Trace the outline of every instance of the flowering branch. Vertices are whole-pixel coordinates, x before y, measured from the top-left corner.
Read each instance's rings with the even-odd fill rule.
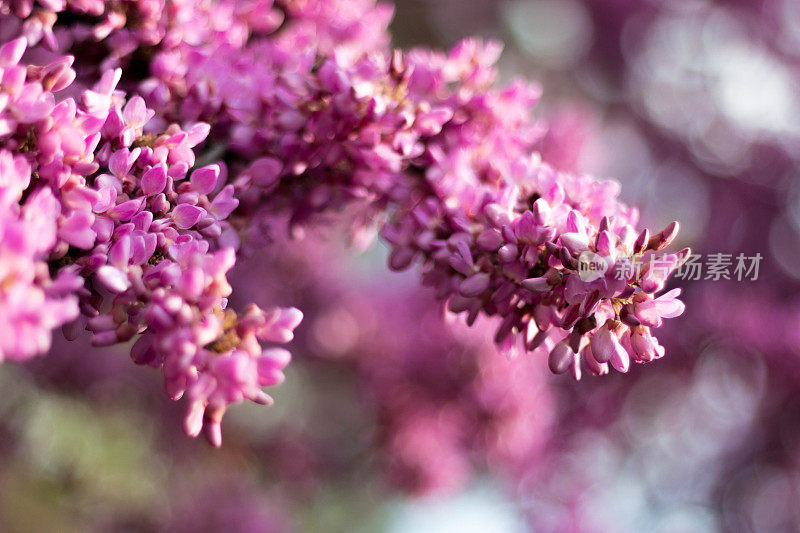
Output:
[[[355,233],[373,229],[376,221],[392,249],[389,264],[398,271],[421,261],[424,280],[453,313],[466,312],[469,324],[482,314],[498,320],[495,342],[504,350],[547,350],[551,371],[580,377],[582,365],[594,374],[628,370],[630,361],[649,362],[665,353],[649,330],[684,311],[676,290],[657,297],[671,272],[688,256],[688,249],[675,254],[658,253],[677,235],[677,222],[655,235],[635,229],[638,213],[617,201],[617,183],[561,173],[541,162],[535,151],[545,128],[528,113],[539,97],[538,87],[519,80],[499,87],[495,66],[501,46],[467,39],[445,55],[417,49],[404,54],[386,49],[389,10],[368,0],[207,2],[0,2],[3,31],[20,36],[0,48],[0,168],[11,169],[0,196],[10,206],[7,225],[28,224],[27,211],[41,209],[45,239],[17,247],[13,231],[4,235],[14,267],[0,278],[0,298],[11,301],[21,289],[58,312],[14,313],[12,322],[26,316],[37,340],[22,342],[20,326],[2,355],[20,360],[47,349],[49,329],[74,319],[76,301],[97,346],[133,340],[133,360],[161,368],[169,395],[177,399],[186,392],[190,405],[184,429],[193,436],[203,429],[212,444],[220,445],[219,420],[229,404],[246,399],[268,404],[261,386],[280,383],[289,354],[259,343],[288,343],[302,315],[295,309],[261,310],[253,305],[240,315],[227,308],[227,274],[242,236],[248,247],[284,212],[298,229],[325,215],[356,207]],[[580,274],[581,260],[587,252],[602,258],[608,271],[589,280]],[[72,55],[87,43],[104,46],[104,59],[74,65]],[[198,149],[225,159],[198,168],[194,151]],[[620,268],[643,258],[649,260],[645,268],[617,277]],[[142,94],[127,99],[118,84]],[[144,60],[145,74],[133,66]]]

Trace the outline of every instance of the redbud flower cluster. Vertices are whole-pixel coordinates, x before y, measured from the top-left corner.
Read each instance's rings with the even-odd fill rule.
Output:
[[[42,238],[28,244],[11,229],[3,232],[2,299],[25,299],[11,319],[13,335],[2,355],[19,359],[47,349],[49,328],[69,322],[64,332],[74,335],[76,304],[96,346],[132,341],[132,359],[162,369],[169,396],[190,400],[184,429],[193,436],[205,428],[211,443],[220,444],[220,418],[229,404],[246,399],[266,404],[270,400],[260,387],[279,383],[290,355],[280,347],[262,348],[261,343],[288,343],[302,315],[295,309],[262,310],[253,305],[240,314],[226,308],[230,289],[226,277],[242,239],[251,248],[277,218],[288,213],[293,227],[311,227],[315,219],[345,210],[355,213],[354,232],[378,228],[391,247],[390,268],[401,270],[422,262],[423,280],[454,313],[466,313],[470,325],[482,314],[496,321],[495,342],[504,350],[547,350],[553,372],[605,374],[610,366],[626,372],[631,361],[648,362],[665,353],[649,329],[684,311],[676,290],[657,297],[669,275],[689,253],[660,253],[677,234],[677,222],[655,235],[634,228],[638,213],[617,201],[618,184],[562,173],[541,162],[534,152],[545,128],[528,113],[539,97],[539,88],[523,81],[498,86],[495,65],[501,46],[467,39],[446,54],[414,49],[406,54],[386,50],[389,9],[369,0],[127,1],[73,0],[62,2],[0,1],[0,33],[17,37],[0,48],[0,144],[4,165],[2,199],[10,205],[3,228],[34,223],[28,212],[41,211]],[[591,281],[580,276],[580,259],[586,251],[601,257],[610,269]],[[645,259],[646,266],[618,280],[616,266]],[[18,339],[27,328],[36,333],[29,339]],[[117,86],[140,94],[128,98]]]
[[[4,150],[0,152],[0,301],[3,311],[0,315],[0,360],[7,359],[21,361],[50,349],[51,330],[78,317],[78,302],[73,292],[82,284],[76,275],[66,272],[59,272],[54,280],[47,265],[47,255],[57,238],[57,221],[59,214],[59,204],[49,189],[41,188],[30,192],[23,203],[22,196],[31,184],[31,169],[25,158]]]
[[[688,250],[657,257],[660,267],[637,270],[628,279],[616,280],[617,264],[636,260],[652,266],[654,255],[676,237],[677,223],[654,236],[634,229],[638,213],[617,202],[618,184],[556,172],[531,155],[544,129],[527,114],[538,98],[538,88],[520,81],[498,88],[494,66],[500,46],[465,40],[447,55],[415,50],[408,54],[376,52],[354,62],[335,54],[327,59],[314,48],[306,49],[299,63],[289,62],[281,39],[259,39],[240,49],[212,44],[194,49],[186,77],[165,77],[145,83],[155,94],[171,96],[163,101],[180,120],[211,120],[229,148],[251,163],[232,180],[254,231],[261,235],[276,211],[289,209],[294,224],[304,224],[315,215],[340,210],[355,202],[365,206],[358,220],[368,224],[387,212],[391,219],[382,234],[393,247],[389,266],[403,270],[419,257],[425,264],[425,282],[434,285],[453,312],[469,311],[470,322],[480,313],[501,318],[495,341],[509,348],[515,339],[528,351],[543,346],[550,352],[550,369],[580,377],[581,359],[592,374],[607,374],[609,365],[626,372],[631,359],[642,363],[663,356],[663,349],[649,332],[665,318],[679,315],[683,308],[676,291],[655,299],[670,274],[688,255]],[[604,278],[585,283],[577,273],[578,257],[586,250],[601,255],[610,267]],[[255,64],[269,66],[261,72],[250,67]]]
[[[252,305],[242,316],[225,307],[230,290],[225,273],[235,264],[234,249],[222,246],[220,238],[228,226],[225,220],[237,204],[231,185],[224,186],[218,164],[196,168],[192,148],[206,137],[209,127],[200,123],[186,131],[172,125],[160,134],[144,134],[143,128],[153,114],[139,96],[126,101],[115,89],[121,71],[108,71],[92,89],[81,92],[79,99],[56,100],[56,94],[74,80],[70,56],[40,68],[19,63],[26,50],[26,38],[19,38],[0,47],[5,105],[0,113],[3,172],[2,199],[8,204],[8,223],[4,223],[4,270],[3,298],[8,300],[11,322],[7,357],[19,359],[34,355],[49,347],[49,329],[75,318],[79,307],[96,346],[138,339],[131,350],[134,361],[162,368],[168,394],[177,399],[186,393],[190,402],[185,431],[196,436],[205,425],[212,444],[220,443],[219,422],[228,405],[246,398],[264,404],[271,400],[260,388],[283,381],[281,370],[289,361],[288,351],[278,348],[263,350],[259,342],[286,343],[302,317],[296,309],[261,310]],[[65,332],[72,336],[77,322],[72,322]],[[25,204],[14,204],[26,195]]]

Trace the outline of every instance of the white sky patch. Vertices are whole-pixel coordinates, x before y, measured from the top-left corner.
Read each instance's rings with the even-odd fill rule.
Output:
[[[574,0],[533,0],[523,1],[519,0],[504,7],[503,16],[505,23],[512,33],[515,41],[524,52],[551,66],[565,66],[572,63],[584,54],[591,42],[592,25],[585,8]]]
[[[771,54],[763,45],[749,37],[740,23],[725,9],[713,9],[706,12],[668,13],[654,24],[639,53],[632,57],[634,73],[630,81],[633,92],[638,94],[645,112],[659,124],[693,141],[696,155],[733,163],[736,154],[742,154],[744,146],[760,138],[800,138],[800,75]]]
[[[440,500],[422,501],[405,501],[396,505],[390,515],[388,533],[450,533],[456,531],[460,533],[523,533],[527,531],[524,522],[512,504],[504,499],[502,495],[492,487],[481,485],[449,498]]]

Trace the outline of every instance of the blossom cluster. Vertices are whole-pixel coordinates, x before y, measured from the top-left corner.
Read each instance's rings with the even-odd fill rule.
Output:
[[[2,149],[0,153],[0,303],[4,312],[0,315],[0,359],[23,360],[49,349],[51,340],[50,330],[74,319],[78,314],[77,298],[72,294],[81,283],[77,277],[67,272],[60,272],[53,280],[46,261],[49,250],[56,242],[57,221],[60,206],[49,189],[41,188],[31,192],[23,203],[22,196],[31,183],[31,165],[23,158]]]
[[[689,249],[657,257],[666,268],[645,269],[623,280],[604,279],[585,284],[576,274],[576,257],[585,250],[600,253],[612,263],[644,254],[648,259],[669,244],[677,232],[676,222],[655,235],[634,230],[637,213],[616,201],[617,184],[556,172],[531,155],[544,130],[528,113],[538,98],[538,88],[520,80],[498,88],[494,65],[501,47],[468,39],[446,54],[417,50],[406,54],[377,51],[356,60],[335,54],[326,58],[315,48],[301,49],[300,62],[288,62],[283,40],[264,38],[251,41],[242,49],[213,42],[194,49],[184,76],[157,76],[145,83],[180,120],[214,120],[216,131],[233,152],[250,163],[232,180],[256,235],[263,235],[276,211],[288,208],[293,223],[300,226],[317,214],[341,210],[355,202],[363,206],[353,227],[369,226],[381,212],[391,219],[382,234],[393,247],[389,266],[403,270],[419,257],[427,264],[425,276],[454,311],[470,311],[471,322],[479,312],[503,318],[496,337],[500,345],[515,331],[527,350],[543,346],[550,352],[551,369],[580,377],[580,359],[595,374],[607,373],[609,360],[617,370],[626,371],[630,360],[649,361],[664,354],[649,330],[683,311],[676,291],[655,299],[667,278],[689,254]],[[592,351],[588,342],[599,332]],[[255,63],[266,67],[263,71],[250,68]]]
[[[663,356],[664,351],[649,330],[684,311],[676,290],[656,296],[690,252],[661,253],[677,234],[677,222],[657,233],[634,229],[638,213],[617,201],[618,184],[560,172],[543,163],[535,152],[545,127],[528,113],[539,97],[539,87],[520,80],[499,86],[495,65],[501,46],[467,39],[447,53],[413,50],[405,54],[387,49],[389,9],[370,0],[246,1],[44,1],[0,2],[0,34],[13,37],[0,50],[3,83],[0,104],[0,142],[25,186],[10,191],[12,220],[37,206],[54,219],[55,237],[29,246],[25,254],[36,266],[33,280],[11,275],[3,290],[19,282],[40,301],[60,300],[62,312],[25,320],[42,331],[67,322],[65,333],[71,337],[83,322],[98,346],[131,341],[133,361],[161,368],[169,396],[190,399],[184,429],[195,436],[204,428],[211,443],[220,444],[220,418],[229,404],[246,399],[268,404],[262,386],[280,383],[289,353],[260,343],[287,343],[303,315],[296,309],[263,310],[251,305],[240,315],[226,307],[230,289],[226,277],[241,243],[255,251],[278,217],[288,216],[294,229],[309,228],[318,217],[349,211],[356,235],[378,228],[392,249],[389,264],[398,271],[421,261],[424,280],[453,313],[465,312],[470,325],[482,314],[496,321],[495,342],[504,350],[548,351],[551,371],[580,377],[582,366],[597,375]],[[586,281],[579,275],[579,257],[586,252],[602,255],[609,264],[656,256],[668,269],[646,269],[620,280],[610,275]],[[13,330],[11,358],[40,352],[47,346],[40,333],[36,349],[24,348]],[[84,319],[73,322],[75,298]]]
[[[143,128],[153,114],[140,97],[126,98],[115,90],[121,71],[107,71],[96,85],[74,98],[57,99],[55,94],[69,86],[75,76],[69,56],[42,67],[20,63],[27,47],[25,37],[8,42],[1,48],[4,106],[0,113],[3,168],[2,193],[10,220],[4,226],[4,296],[10,310],[8,358],[21,359],[43,351],[49,346],[49,329],[67,322],[64,332],[71,337],[84,322],[96,346],[124,342],[138,337],[130,352],[135,362],[162,368],[167,391],[173,398],[190,397],[185,431],[197,436],[205,424],[210,441],[219,445],[219,422],[228,404],[247,398],[264,404],[270,400],[260,387],[279,383],[290,355],[281,348],[262,349],[259,342],[287,343],[302,315],[295,309],[262,310],[252,305],[240,316],[225,306],[230,290],[225,274],[235,263],[234,250],[224,245],[225,220],[237,204],[231,185],[224,186],[219,164],[196,168],[192,148],[205,138],[209,128],[201,123],[185,131],[174,125],[159,134],[145,134]],[[79,308],[84,320],[75,321]]]

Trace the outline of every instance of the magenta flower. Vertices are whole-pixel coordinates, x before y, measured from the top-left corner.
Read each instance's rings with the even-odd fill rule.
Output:
[[[632,314],[642,325],[653,327],[661,327],[663,318],[671,318],[679,316],[683,313],[685,307],[683,303],[676,298],[681,294],[681,289],[674,289],[654,299],[648,298],[645,294],[641,293],[634,296],[632,303],[628,307],[632,307]]]
[[[22,361],[47,351],[50,347],[52,330],[76,318],[78,313],[77,298],[73,295],[81,286],[81,280],[71,272],[63,271],[52,280],[47,267],[47,255],[57,240],[56,230],[60,206],[48,188],[38,188],[21,204],[22,193],[31,186],[31,168],[22,156],[14,156],[6,150],[0,150],[0,304],[3,310],[0,317],[0,361],[6,359]]]
[[[4,217],[0,225],[0,298],[9,312],[0,326],[5,332],[0,357],[21,360],[48,350],[51,329],[76,319],[79,307],[94,345],[103,346],[138,338],[132,349],[133,360],[162,368],[168,392],[177,399],[188,389],[190,401],[187,430],[195,436],[204,425],[210,442],[220,445],[220,419],[228,405],[245,399],[270,403],[261,387],[278,384],[282,379],[281,369],[289,362],[288,352],[262,348],[260,342],[286,343],[303,315],[296,311],[276,310],[266,313],[253,306],[241,317],[225,307],[230,290],[225,275],[235,262],[233,252],[216,241],[229,226],[224,219],[237,205],[231,186],[213,196],[222,170],[218,164],[198,169],[183,183],[195,161],[192,147],[203,141],[209,130],[201,125],[184,132],[173,125],[157,136],[143,133],[154,113],[139,96],[126,101],[115,88],[122,72],[109,70],[93,88],[82,92],[79,99],[57,99],[52,90],[67,88],[72,77],[65,74],[72,60],[60,60],[46,69],[19,64],[26,49],[24,37],[1,46],[0,57],[4,67],[0,116],[6,132],[0,137],[1,192]],[[51,280],[48,270],[57,272]]]

